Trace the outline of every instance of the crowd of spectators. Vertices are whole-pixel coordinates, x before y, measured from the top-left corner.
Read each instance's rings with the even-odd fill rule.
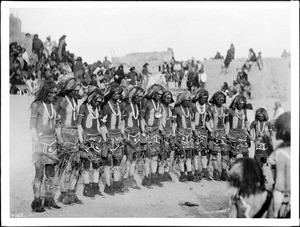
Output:
[[[75,57],[74,53],[69,52],[66,48],[66,34],[59,38],[58,45],[55,41],[51,40],[51,36],[47,36],[45,43],[35,34],[32,40],[29,33],[27,33],[24,44],[21,45],[16,42],[11,42],[9,46],[9,58],[10,80],[10,94],[33,95],[39,84],[45,80],[53,80],[58,83],[61,80],[73,77],[80,78],[84,85],[92,84],[104,88],[106,83],[108,83],[112,80],[116,80],[119,84],[124,76],[123,65],[119,66],[116,73],[116,68],[112,66],[106,56],[103,62],[99,61],[91,65],[83,61],[81,57]],[[120,76],[116,75],[117,72]]]

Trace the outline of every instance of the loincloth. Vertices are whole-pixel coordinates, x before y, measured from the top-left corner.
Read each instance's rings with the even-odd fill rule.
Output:
[[[209,148],[212,152],[213,155],[216,155],[221,152],[222,155],[228,155],[228,153],[230,149],[229,145],[227,143],[226,137],[226,133],[225,128],[223,129],[215,129],[215,137],[214,139],[210,139],[209,144]]]
[[[195,136],[194,143],[195,149],[202,151],[207,149],[208,143],[208,134],[206,129],[204,128],[196,128],[195,132],[196,134],[196,138]]]
[[[59,160],[58,159],[57,146],[57,142],[56,135],[52,135],[48,136],[38,136],[39,142],[33,142],[33,150],[32,159],[34,163],[35,163],[40,160],[44,164],[57,164]]]
[[[147,135],[147,147],[152,156],[154,156],[159,154],[162,152],[163,152],[161,148],[162,148],[161,144],[162,138],[160,134],[159,129],[158,127],[147,127],[146,131]]]
[[[193,136],[192,129],[188,128],[189,129],[179,128],[181,129],[177,129],[176,134],[176,139],[177,141],[180,145],[181,149],[185,150],[189,149],[193,149],[194,147]]]
[[[120,130],[108,130],[108,137],[110,140],[109,149],[110,153],[112,156],[113,160],[115,160],[114,163],[120,164],[124,154],[124,147],[123,138]]]
[[[244,154],[249,152],[248,148],[247,139],[247,135],[245,131],[243,130],[230,129],[229,134],[228,134],[231,151],[231,155],[234,156],[240,154]]]

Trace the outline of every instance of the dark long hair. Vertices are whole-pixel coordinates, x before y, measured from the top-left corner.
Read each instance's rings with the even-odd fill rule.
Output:
[[[123,92],[123,88],[119,86],[121,85],[117,84],[119,83],[113,82],[109,85],[107,92],[106,90],[106,94],[104,94],[104,104],[108,102],[112,97],[112,95],[116,93],[117,92]]]
[[[82,86],[81,81],[77,78],[70,78],[66,80],[62,80],[58,83],[58,87],[59,91],[58,96],[63,96],[67,95],[75,89],[78,85]]]
[[[260,113],[264,115],[264,121],[268,121],[269,118],[267,110],[264,108],[260,108],[256,110],[255,115],[255,120],[258,120],[258,114],[260,114]]]
[[[241,95],[236,96],[232,102],[231,103],[229,107],[230,109],[235,110],[237,105],[237,103],[241,102],[240,101],[240,100],[244,100],[245,102],[246,103],[247,101],[246,97],[240,94]],[[245,103],[243,110],[244,109],[246,108],[246,105]]]
[[[36,102],[38,101],[42,101],[45,102],[49,91],[53,89],[53,88],[57,88],[57,84],[52,80],[46,80],[42,82],[39,87],[38,91],[36,93],[35,98],[31,105]]]
[[[224,97],[224,103],[226,103],[226,96],[222,91],[218,91],[216,92],[215,92],[209,101],[209,103],[214,104],[216,104],[216,98],[221,95]]]
[[[282,139],[286,145],[288,145],[290,144],[291,130],[291,112],[286,112],[282,114],[281,114],[277,119],[275,123],[275,128],[277,129],[276,138],[277,139]]]
[[[229,172],[229,183],[230,185],[239,189],[239,195],[244,196],[242,197],[253,195],[257,193],[263,192],[265,190],[265,186],[263,172],[258,162],[255,160],[251,158],[238,158],[233,165],[230,171]]]
[[[205,96],[209,97],[209,94],[207,90],[202,88],[203,89],[199,89],[196,93],[192,100],[195,104],[200,97]]]

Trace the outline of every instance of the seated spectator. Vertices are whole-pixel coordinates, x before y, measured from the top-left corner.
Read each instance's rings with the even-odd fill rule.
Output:
[[[21,75],[21,70],[22,69],[18,68],[14,71],[13,71],[12,75],[10,77],[10,82],[11,86],[10,90],[10,94],[18,94],[19,91],[20,93],[20,89],[18,87],[19,85],[23,85],[25,84]]]
[[[250,69],[254,62],[255,63],[257,60],[257,58],[255,53],[251,47],[249,50],[248,58],[244,66],[246,69],[250,70]]]
[[[28,73],[26,84],[29,91],[30,96],[31,95],[34,95],[35,91],[38,86],[38,82],[34,75],[30,73],[29,75]]]
[[[26,63],[24,64],[28,66],[29,66],[30,62],[29,61],[29,56],[25,48],[22,48],[22,57]],[[27,71],[27,66],[26,69]]]

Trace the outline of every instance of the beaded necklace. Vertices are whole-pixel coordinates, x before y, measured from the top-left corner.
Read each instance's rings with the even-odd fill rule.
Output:
[[[166,120],[169,120],[171,116],[170,113],[170,109],[167,105],[167,109],[166,106],[165,108],[163,104],[164,111],[166,112]]]
[[[110,108],[115,115],[118,116],[119,116],[121,111],[120,110],[119,104],[117,101],[117,109],[118,113],[117,114],[113,108],[112,104],[111,104],[109,100],[108,103],[110,107]]]
[[[263,133],[265,129],[265,122],[264,121],[262,122],[258,121],[257,128],[258,133]],[[261,129],[261,122],[263,126],[262,131]]]
[[[196,107],[201,117],[202,123],[203,125],[204,123],[205,117],[205,113],[204,115],[206,108],[206,104],[200,105],[200,103],[198,102],[196,102]]]
[[[89,104],[87,104],[87,106],[88,110],[92,117],[92,119],[98,119],[99,115],[98,110],[97,112],[97,107],[94,112],[93,109],[91,105]]]
[[[190,117],[190,113],[188,107],[187,110],[187,114],[185,114],[184,110],[181,104],[180,106],[182,111],[185,117],[188,118]]]
[[[42,102],[45,109],[48,117],[50,120],[50,128],[52,128],[51,120],[54,116],[54,112],[53,105],[54,104],[50,103],[51,109],[51,116],[46,105],[44,102]]]
[[[152,101],[155,112],[154,116],[157,118],[160,118],[162,115],[160,111],[159,112],[161,104],[159,102],[157,108],[153,99],[152,100]]]
[[[222,107],[220,108],[221,112],[221,114],[219,115],[216,105],[214,106],[215,110],[216,114],[217,113],[218,118],[221,118],[223,115],[223,111]]]
[[[75,111],[77,106],[75,102],[74,98],[72,98],[73,104],[72,106],[72,104],[67,96],[65,96],[65,97],[70,105],[73,113],[73,119],[75,122],[76,118],[76,111]]]
[[[243,117],[243,115],[242,110],[236,110],[238,109],[235,110],[236,116],[240,119],[244,118]]]
[[[132,111],[133,118],[136,120],[138,119],[139,113],[138,107],[139,106],[135,105],[137,110],[135,114],[135,109],[133,104],[131,101],[130,103]]]

